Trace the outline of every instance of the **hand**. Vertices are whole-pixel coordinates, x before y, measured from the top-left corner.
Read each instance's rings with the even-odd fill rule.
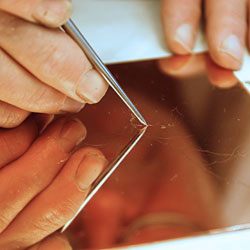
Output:
[[[99,150],[92,148],[81,148],[72,154],[76,146],[83,141],[86,135],[86,130],[82,123],[77,119],[65,118],[61,118],[50,124],[38,138],[38,128],[42,129],[51,121],[51,117],[42,120],[30,118],[17,128],[9,130],[0,129],[0,145],[1,149],[0,154],[0,201],[0,249],[4,250],[25,249],[30,246],[37,243],[63,226],[74,214],[78,209],[84,200],[91,184],[96,178],[105,166],[106,161],[103,155]]]
[[[247,14],[249,10],[249,0],[242,0],[238,1],[232,0],[204,0],[204,2],[201,0],[163,0],[161,12],[166,42],[171,51],[177,54],[184,55],[192,53],[202,12],[202,4],[204,4],[205,27],[208,46],[210,55],[214,62],[222,67],[233,70],[238,70],[241,66],[245,47],[246,35],[249,36],[249,28],[247,24]]]
[[[64,112],[77,112],[82,109],[85,103],[96,103],[102,98],[107,89],[107,84],[101,76],[92,66],[84,54],[75,42],[66,34],[58,28],[62,24],[68,19],[71,13],[71,1],[67,0],[35,0],[23,1],[10,0],[8,1],[0,1],[0,114],[0,127],[13,127],[19,124],[32,112],[52,114]],[[46,25],[53,28],[47,28],[39,24]]]

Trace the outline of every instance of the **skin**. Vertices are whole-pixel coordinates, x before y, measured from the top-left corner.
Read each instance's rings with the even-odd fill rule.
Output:
[[[91,183],[95,180],[106,164],[106,160],[102,153],[98,150],[93,148],[82,148],[73,153],[72,152],[79,143],[83,141],[86,136],[86,129],[80,121],[72,118],[61,118],[52,123],[45,129],[44,129],[51,121],[51,116],[40,115],[40,117],[31,117],[20,126],[10,130],[0,130],[0,142],[2,150],[0,151],[1,167],[0,175],[1,187],[0,195],[1,199],[0,212],[0,248],[4,250],[25,249],[33,245],[33,249],[50,249],[49,246],[53,249],[70,249],[67,241],[61,242],[59,236],[59,243],[56,235],[51,238],[44,239],[52,234],[60,228],[71,218],[81,205],[88,192]],[[41,241],[40,245],[34,245]],[[58,248],[52,248],[58,245]]]
[[[184,55],[192,53],[202,12],[202,2],[204,6],[205,25],[206,35],[210,56],[216,64],[224,68],[232,70],[237,70],[241,68],[244,53],[246,37],[249,37],[249,28],[247,25],[247,17],[249,10],[249,0],[243,0],[238,1],[230,0],[181,0],[177,1],[173,0],[162,0],[161,14],[163,23],[163,29],[166,42],[171,51],[180,55]],[[247,44],[249,47],[249,38]]]
[[[72,8],[71,1],[63,0],[50,0],[23,1],[11,0],[11,1],[0,1],[0,66],[0,115],[0,126],[8,128],[19,125],[28,116],[30,112],[53,114],[64,112],[78,112],[84,107],[85,103],[97,103],[104,95],[107,89],[107,84],[101,76],[92,66],[84,54],[74,41],[58,28],[61,25],[70,17]]]
[[[81,109],[85,103],[97,103],[105,93],[107,86],[98,73],[94,71],[85,56],[67,36],[58,30],[50,30],[32,23],[41,23],[50,27],[57,27],[66,21],[71,11],[70,2],[59,1],[52,1],[57,10],[53,18],[45,18],[45,12],[35,10],[39,1],[4,1],[0,2],[1,14],[0,27],[1,35],[0,44],[2,48],[0,58],[2,66],[1,100],[0,105],[1,118],[0,123],[1,127],[13,127],[21,123],[32,112],[57,113],[63,111],[75,112]],[[39,125],[31,119],[11,133],[0,133],[0,140],[4,154],[1,159],[1,166],[3,170],[0,175],[0,179],[3,184],[1,195],[10,209],[0,208],[2,212],[0,243],[1,249],[23,249],[41,240],[43,240],[29,249],[70,249],[69,243],[56,235],[46,238],[45,237],[60,228],[72,215],[80,205],[88,190],[89,185],[80,189],[75,178],[78,165],[84,160],[88,166],[96,166],[98,174],[106,163],[102,154],[94,149],[83,149],[70,156],[72,144],[76,145],[78,141],[70,142],[62,142],[61,137],[56,131],[60,130],[61,120],[56,123],[54,130],[50,127],[45,133],[47,137],[53,137],[52,142],[43,139],[43,135],[31,146],[39,132]],[[208,43],[212,59],[221,66],[230,69],[238,69],[241,65],[243,53],[234,54],[222,49],[221,45],[228,35],[236,34],[243,48],[246,32],[246,2],[242,1],[235,9],[234,1],[228,1],[224,19],[217,13],[226,2],[208,1],[206,5],[207,29]],[[184,44],[177,40],[171,41],[172,34],[166,35],[166,39],[172,51],[179,54],[191,53],[200,14],[200,1],[193,1],[195,5],[182,12],[187,14],[185,22],[189,20],[194,30],[189,44]],[[26,164],[33,156],[42,157],[38,164],[37,175],[46,172],[43,167],[54,166],[56,161],[67,161],[67,163],[58,164],[57,169],[49,170],[49,178],[42,176],[38,187],[31,185],[32,192],[27,192],[27,187],[20,181],[26,178],[24,183],[33,183],[35,177],[30,175],[22,176],[22,172],[27,173]],[[119,225],[123,203],[117,194],[107,191],[107,195],[117,202],[117,207],[113,207],[116,217],[110,222],[112,231]],[[222,69],[217,69],[209,58],[206,58],[206,66],[213,76],[221,74],[229,79],[225,85],[229,86],[233,85],[229,71]],[[15,184],[21,190],[17,205],[17,194],[8,193],[7,180],[13,179],[14,170],[20,177]],[[5,90],[10,78],[12,84],[19,86],[18,95],[9,94]],[[80,174],[86,183],[89,183],[89,178],[96,178],[84,171]],[[76,92],[79,84],[90,86],[94,82],[94,88],[84,87],[80,94]],[[131,242],[139,242],[148,237],[148,232],[143,232],[142,239],[132,239]],[[11,148],[11,140],[21,137],[20,143],[15,143],[15,148]],[[27,41],[27,35],[32,37],[32,44],[19,42],[23,39]],[[57,40],[61,47],[54,49],[51,40]],[[221,80],[216,77],[211,77],[213,84],[218,85]],[[170,30],[179,27],[172,16],[173,21]],[[156,207],[148,208],[154,212],[164,209]],[[221,36],[214,38],[214,27]],[[64,47],[70,48],[70,53],[65,55]],[[50,154],[56,154],[58,158],[51,160]],[[235,22],[230,21],[227,17],[233,15]],[[43,43],[35,37],[45,37]],[[44,53],[40,56],[38,52],[45,48]],[[35,40],[35,50],[30,49]],[[3,198],[9,194],[12,199]],[[60,191],[64,191],[58,196],[54,197]],[[44,161],[44,156],[51,161]],[[20,8],[16,8],[16,4],[20,4]],[[63,149],[56,144],[63,145]],[[12,170],[7,169],[9,164]],[[159,204],[155,201],[150,204]],[[25,131],[30,133],[25,136]],[[46,49],[53,47],[51,51]],[[221,32],[223,27],[225,33]],[[92,91],[98,89],[97,93]],[[160,233],[154,231],[155,235]],[[61,203],[67,206],[62,207]],[[22,230],[21,234],[16,233]],[[23,81],[27,85],[22,85]],[[28,92],[28,96],[23,94]],[[87,168],[87,172],[92,170]]]
[[[67,20],[72,12],[72,5],[70,0],[20,0],[0,1],[0,39],[0,62],[2,66],[0,72],[0,126],[8,128],[17,126],[32,112],[41,112],[50,114],[64,112],[77,112],[82,109],[85,103],[97,103],[106,92],[107,86],[103,79],[92,67],[86,57],[74,42],[57,28]],[[206,19],[206,33],[210,56],[213,61],[222,68],[233,70],[239,69],[242,63],[246,38],[249,34],[247,24],[247,18],[249,6],[249,0],[236,1],[232,0],[178,0],[162,0],[161,14],[165,39],[170,50],[176,54],[185,55],[192,53],[202,12],[202,3],[204,7],[204,15]],[[212,79],[214,85],[221,87],[231,87],[233,83],[220,84],[221,79],[217,77]],[[15,85],[15,92],[8,91],[10,88],[9,84]],[[212,71],[223,71],[220,69],[216,70],[213,64]],[[53,27],[53,31],[44,27]],[[212,63],[208,62],[209,68]],[[228,73],[224,71],[223,76]]]

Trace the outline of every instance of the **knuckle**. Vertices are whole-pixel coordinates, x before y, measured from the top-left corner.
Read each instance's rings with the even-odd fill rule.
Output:
[[[65,200],[62,204],[61,208],[60,209],[60,213],[64,219],[65,220],[67,220],[73,217],[77,210],[82,202],[82,192],[81,194],[80,203],[77,197],[74,197],[66,199]]]
[[[43,65],[44,74],[54,76],[52,77],[57,77],[59,72],[62,67],[62,64],[66,64],[67,62],[65,53],[60,49],[60,47],[51,46],[49,47],[45,47],[43,54],[42,63],[41,65]]]
[[[60,34],[58,34],[57,41],[56,45],[49,44],[43,48],[43,52],[38,54],[40,55],[43,54],[39,66],[45,81],[53,86],[57,83],[61,81],[66,82],[77,82],[79,79],[83,72],[87,72],[91,67],[91,65],[81,50],[77,45]]]
[[[3,115],[2,115],[0,119],[0,126],[6,128],[10,128],[16,126],[14,125],[18,125],[18,121],[16,121],[11,113],[7,114],[7,113]]]
[[[56,211],[52,210],[48,213],[47,213],[39,218],[39,220],[35,221],[32,226],[38,233],[43,233],[41,234],[47,235],[54,231],[58,229],[62,226],[62,216],[56,212]]]
[[[27,117],[28,112],[47,113],[56,113],[61,106],[65,98],[65,96],[49,86],[48,86],[44,84],[35,89],[31,89],[29,93],[27,93],[21,97],[19,102],[21,102],[23,106],[22,108],[29,111],[26,111],[22,110],[22,111],[27,113],[23,114],[19,113],[20,117],[21,115]],[[23,118],[19,117],[20,119]]]
[[[48,13],[51,10],[46,10],[42,13],[41,14],[43,17],[41,21],[47,26],[49,27],[56,28],[64,24],[66,21],[71,15],[73,11],[73,9],[71,1],[61,1],[62,4],[60,9],[59,7],[58,10],[56,17],[55,14],[53,20]]]
[[[41,216],[39,220],[33,223],[33,228],[35,228],[38,232],[42,232],[46,235],[62,227],[75,213],[79,207],[79,204],[73,199],[65,199],[64,202],[60,203],[60,206],[51,210],[42,216]]]
[[[55,94],[53,97],[53,92],[55,91],[45,85],[43,86],[32,93],[25,97],[23,97],[24,99],[23,101],[28,104],[30,110],[34,112],[46,112],[48,107],[51,106],[50,103],[52,99],[54,104],[55,103],[57,102]]]
[[[9,109],[8,112],[3,112],[5,113],[1,114],[0,122],[0,126],[4,128],[11,128],[16,127],[22,123],[27,117],[29,113],[24,111],[11,112]],[[1,110],[0,113],[2,113]]]

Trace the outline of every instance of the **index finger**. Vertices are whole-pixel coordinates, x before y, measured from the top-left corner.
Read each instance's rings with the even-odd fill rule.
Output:
[[[48,85],[58,90],[62,93],[76,101],[83,103],[96,103],[103,97],[107,89],[107,84],[101,75],[94,69],[81,49],[71,38],[59,29],[52,30],[47,28],[30,23],[21,19],[0,11],[0,45],[3,49],[5,51],[37,78]]]
[[[196,34],[198,27],[201,14],[201,0],[163,0],[162,5],[161,12],[163,25],[166,42],[170,50],[175,53],[183,55],[192,53],[192,50],[195,42]]]
[[[32,119],[28,119],[22,124],[18,127],[13,129],[7,130],[1,129],[0,132],[0,168],[4,166],[17,158],[23,154],[29,147],[38,134],[38,130],[34,120]]]
[[[71,0],[9,0],[7,1],[0,1],[0,9],[1,9],[7,12],[15,15],[32,22],[38,22],[50,27],[58,27],[64,23],[70,16],[72,12],[72,7]]]

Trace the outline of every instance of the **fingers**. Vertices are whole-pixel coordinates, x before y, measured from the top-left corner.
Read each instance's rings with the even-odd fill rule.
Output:
[[[27,249],[28,250],[72,250],[72,247],[71,247],[69,242],[64,235],[57,233],[56,233],[51,236],[48,237],[37,244]]]
[[[206,25],[207,41],[210,53],[212,58],[215,62],[221,66],[232,70],[236,70],[241,67],[244,51],[246,34],[247,26],[246,16],[247,10],[247,4],[246,0],[237,1],[233,0],[208,0],[206,2],[205,11],[207,24]]]
[[[240,68],[242,63],[244,52],[245,42],[247,27],[247,1],[245,0],[238,1],[230,0],[207,0],[205,2],[206,26],[207,40],[210,53],[213,60],[221,66],[232,70],[236,70]],[[179,54],[186,54],[191,53],[195,41],[195,37],[201,13],[201,0],[191,0],[185,1],[163,0],[162,7],[162,17],[166,42],[172,52]]]
[[[1,100],[21,109],[10,108],[11,106],[7,109],[15,110],[15,113],[19,113],[19,122],[28,112],[27,111],[34,112],[55,113],[62,111],[72,111],[70,112],[79,111],[84,104],[79,103],[68,98],[67,98],[56,90],[46,85],[42,82],[37,79],[28,72],[18,64],[9,56],[2,50],[0,48],[0,100]],[[20,109],[25,110],[25,111],[20,111]]]
[[[24,153],[25,153],[39,133],[41,134],[46,127],[47,127],[54,117],[53,115],[39,114],[35,114],[37,115],[33,115],[18,127],[14,129],[0,130],[0,168],[13,161],[20,157]]]
[[[38,22],[50,27],[58,27],[64,23],[70,16],[72,12],[72,5],[70,0],[10,0],[6,1],[0,1],[0,9],[13,14],[20,17],[33,22]]]
[[[29,114],[29,112],[15,107],[4,102],[0,101],[0,127],[7,128],[11,128],[16,127],[22,123],[28,116]]]
[[[70,153],[75,147],[79,143],[86,137],[86,130],[82,123],[78,120],[62,118],[51,124],[42,135],[38,138],[24,155],[17,160],[3,168],[0,174],[0,181],[1,185],[0,194],[1,203],[0,204],[0,232],[4,230],[13,219],[27,204],[33,198],[47,186],[48,186],[60,170],[64,163],[68,158]]]
[[[194,46],[197,31],[200,19],[201,13],[201,0],[163,0],[162,5],[161,12],[163,24],[165,38],[168,46],[171,51],[177,54],[182,54],[182,55],[191,53]]]
[[[24,153],[29,147],[38,134],[38,129],[36,124],[34,120],[32,119],[27,119],[23,124],[18,127],[14,129],[6,130],[1,129],[0,132],[0,168],[4,166],[12,161],[16,159]]]
[[[0,242],[1,249],[23,249],[32,244],[42,239],[48,235],[62,227],[68,220],[72,218],[84,200],[91,185],[101,172],[106,164],[106,160],[100,151],[90,148],[86,148],[80,150],[74,154],[66,164],[63,169],[50,186],[36,197],[18,216],[12,223],[3,233],[0,237]]]
[[[77,101],[84,103],[96,103],[103,97],[107,89],[107,83],[96,70],[92,69],[90,64],[86,57],[76,43],[72,41],[70,37],[60,30],[54,30],[45,28],[22,20],[2,12],[1,11],[0,20],[0,32],[1,30],[0,44],[5,51],[41,81],[60,91],[60,92]]]

